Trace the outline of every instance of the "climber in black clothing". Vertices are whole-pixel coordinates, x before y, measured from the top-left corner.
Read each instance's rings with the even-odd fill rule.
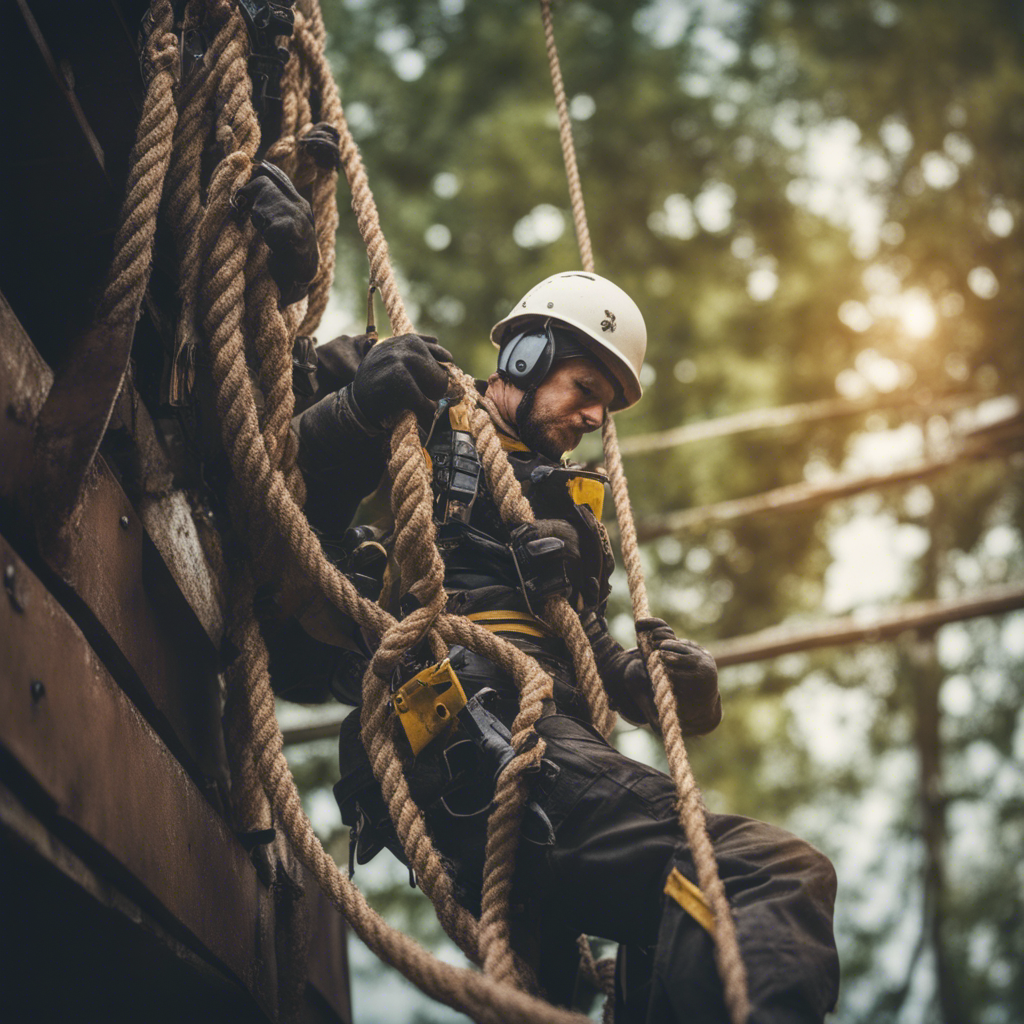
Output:
[[[418,415],[432,467],[435,518],[450,612],[468,616],[536,658],[554,679],[554,698],[535,727],[546,743],[545,763],[530,788],[535,813],[526,816],[516,864],[517,933],[549,999],[569,1003],[578,960],[575,939],[581,932],[617,941],[616,1022],[727,1021],[692,858],[677,818],[675,786],[666,775],[618,754],[592,726],[567,650],[541,618],[546,598],[561,593],[579,611],[612,707],[630,721],[659,728],[649,678],[638,649],[625,650],[609,635],[605,615],[613,557],[601,519],[603,482],[562,457],[609,413],[637,402],[647,333],[640,312],[625,293],[597,275],[575,272],[556,275],[533,288],[491,334],[499,350],[498,371],[477,388],[537,521],[508,531],[488,490],[468,429],[466,407],[447,401],[449,354],[433,340],[410,334],[373,347],[368,339],[341,339],[323,352],[352,381],[305,410],[296,420],[308,496],[306,511],[328,550],[368,594],[379,594],[380,540],[369,528],[348,529],[360,501],[377,487],[385,469],[385,426],[406,409]],[[835,874],[826,857],[794,836],[756,820],[708,813],[708,828],[735,921],[755,1024],[818,1022],[835,1003],[839,971],[832,930]],[[407,758],[407,779],[466,908],[478,913],[487,815],[494,774],[459,771],[467,740],[448,737]],[[270,642],[274,675],[300,692],[328,688],[343,702],[357,704],[368,651],[344,617],[315,600]],[[360,864],[386,845],[403,856],[359,738],[358,710],[342,726],[339,801]],[[714,660],[699,645],[678,638],[661,619],[638,622],[660,652],[675,693],[684,736],[712,731],[722,717]],[[458,646],[448,656],[466,695],[507,728],[518,710],[517,688],[498,666]]]

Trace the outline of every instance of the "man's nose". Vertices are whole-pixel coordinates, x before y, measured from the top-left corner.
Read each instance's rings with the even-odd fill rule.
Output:
[[[590,431],[594,430],[602,424],[605,413],[605,407],[601,403],[596,403],[591,406],[584,408],[581,412],[581,418],[583,422],[585,430]]]

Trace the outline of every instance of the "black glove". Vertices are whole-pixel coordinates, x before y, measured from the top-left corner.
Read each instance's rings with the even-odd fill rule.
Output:
[[[307,151],[317,165],[325,169],[339,170],[341,164],[341,159],[339,147],[340,136],[336,128],[327,122],[319,122],[310,129],[298,142],[299,148]]]
[[[282,307],[298,301],[308,293],[319,266],[319,254],[312,211],[308,202],[300,195],[287,175],[273,164],[263,161],[256,169],[250,182],[237,190],[232,197],[232,206],[239,214],[249,214],[254,225],[270,249],[269,270],[280,290]]]
[[[453,361],[452,356],[432,338],[411,334],[373,345],[360,364],[349,390],[359,416],[371,427],[378,429],[407,409],[415,413],[422,423],[428,424],[434,415],[437,401],[447,392],[449,377],[441,364]]]
[[[571,579],[577,575],[580,558],[579,538],[575,530],[566,520],[544,519],[518,526],[511,534],[512,550],[530,607],[538,613],[548,599],[554,596],[574,597]]]
[[[651,617],[638,620],[636,626],[638,634],[647,632],[653,648],[659,652],[675,695],[684,734],[697,734],[709,732],[720,723],[722,715],[717,668],[713,657],[707,650],[692,641],[679,639],[665,621],[659,618]]]
[[[722,714],[717,684],[717,668],[710,654],[694,643],[677,639],[669,626],[662,619],[648,618],[637,622],[637,632],[650,631],[653,645],[660,653],[676,698],[682,731],[687,736],[710,732],[719,724]],[[661,731],[651,683],[641,652],[636,648],[624,650],[608,632],[606,621],[592,610],[581,617],[584,629],[591,642],[599,672],[607,690],[612,708],[634,723],[651,725],[657,733]]]
[[[592,647],[597,667],[608,696],[611,708],[634,724],[649,724],[659,732],[657,710],[653,698],[651,683],[641,655],[637,647],[626,651],[609,633],[606,620],[591,608],[581,616],[581,621]]]
[[[353,382],[359,366],[376,341],[368,335],[364,334],[353,337],[342,335],[317,347],[318,364],[317,373],[317,392],[322,395],[339,389]]]

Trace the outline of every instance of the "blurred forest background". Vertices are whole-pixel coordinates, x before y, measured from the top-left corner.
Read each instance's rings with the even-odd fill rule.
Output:
[[[624,439],[750,410],[830,399],[862,400],[874,408],[852,415],[635,452],[626,461],[656,612],[705,646],[782,623],[794,629],[930,598],[952,600],[1024,580],[1020,403],[1024,388],[1024,8],[1018,0],[814,0],[656,0],[652,3],[562,0],[554,13],[599,272],[621,284],[643,308],[651,335],[643,403],[617,418]],[[725,722],[689,750],[710,808],[775,821],[819,845],[838,866],[837,930],[844,970],[837,1022],[999,1022],[1024,1021],[1024,616],[1019,610],[869,642],[827,647],[721,669]],[[416,327],[439,336],[466,369],[485,375],[494,365],[487,331],[526,288],[550,273],[578,266],[538,9],[530,0],[323,0],[331,54],[349,121],[362,150]],[[805,482],[813,489],[840,477],[892,473],[924,462],[944,467],[837,500],[741,516],[673,519],[669,514]],[[354,1010],[359,1023],[464,1019],[430,1004],[353,942]],[[355,875],[388,917],[446,955],[456,957],[402,867],[382,856]],[[341,864],[348,846],[329,788],[337,776],[335,743],[325,740],[288,748],[314,822]],[[337,292],[319,338],[360,330],[366,283],[365,257],[352,217],[341,219]],[[641,730],[624,730],[619,743],[628,754],[658,764],[658,744]],[[617,576],[615,632],[632,645],[625,578]],[[310,716],[283,706],[285,725]]]

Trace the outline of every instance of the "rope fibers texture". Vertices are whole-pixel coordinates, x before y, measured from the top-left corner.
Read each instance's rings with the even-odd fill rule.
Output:
[[[690,765],[682,735],[676,699],[659,653],[651,648],[647,634],[641,630],[637,637],[650,675],[670,771],[677,788],[677,809],[696,867],[699,885],[711,905],[715,921],[714,933],[716,961],[724,986],[726,1004],[733,1024],[742,1024],[749,1017],[750,1008],[745,971],[736,936],[735,926],[707,831],[702,798]],[[554,34],[551,0],[540,0],[543,27],[559,125],[559,132],[579,250],[583,269],[594,274],[594,260],[563,79]],[[620,532],[620,540],[635,620],[650,617],[650,608],[640,558],[638,540],[613,418],[606,415],[602,430],[605,460]]]

